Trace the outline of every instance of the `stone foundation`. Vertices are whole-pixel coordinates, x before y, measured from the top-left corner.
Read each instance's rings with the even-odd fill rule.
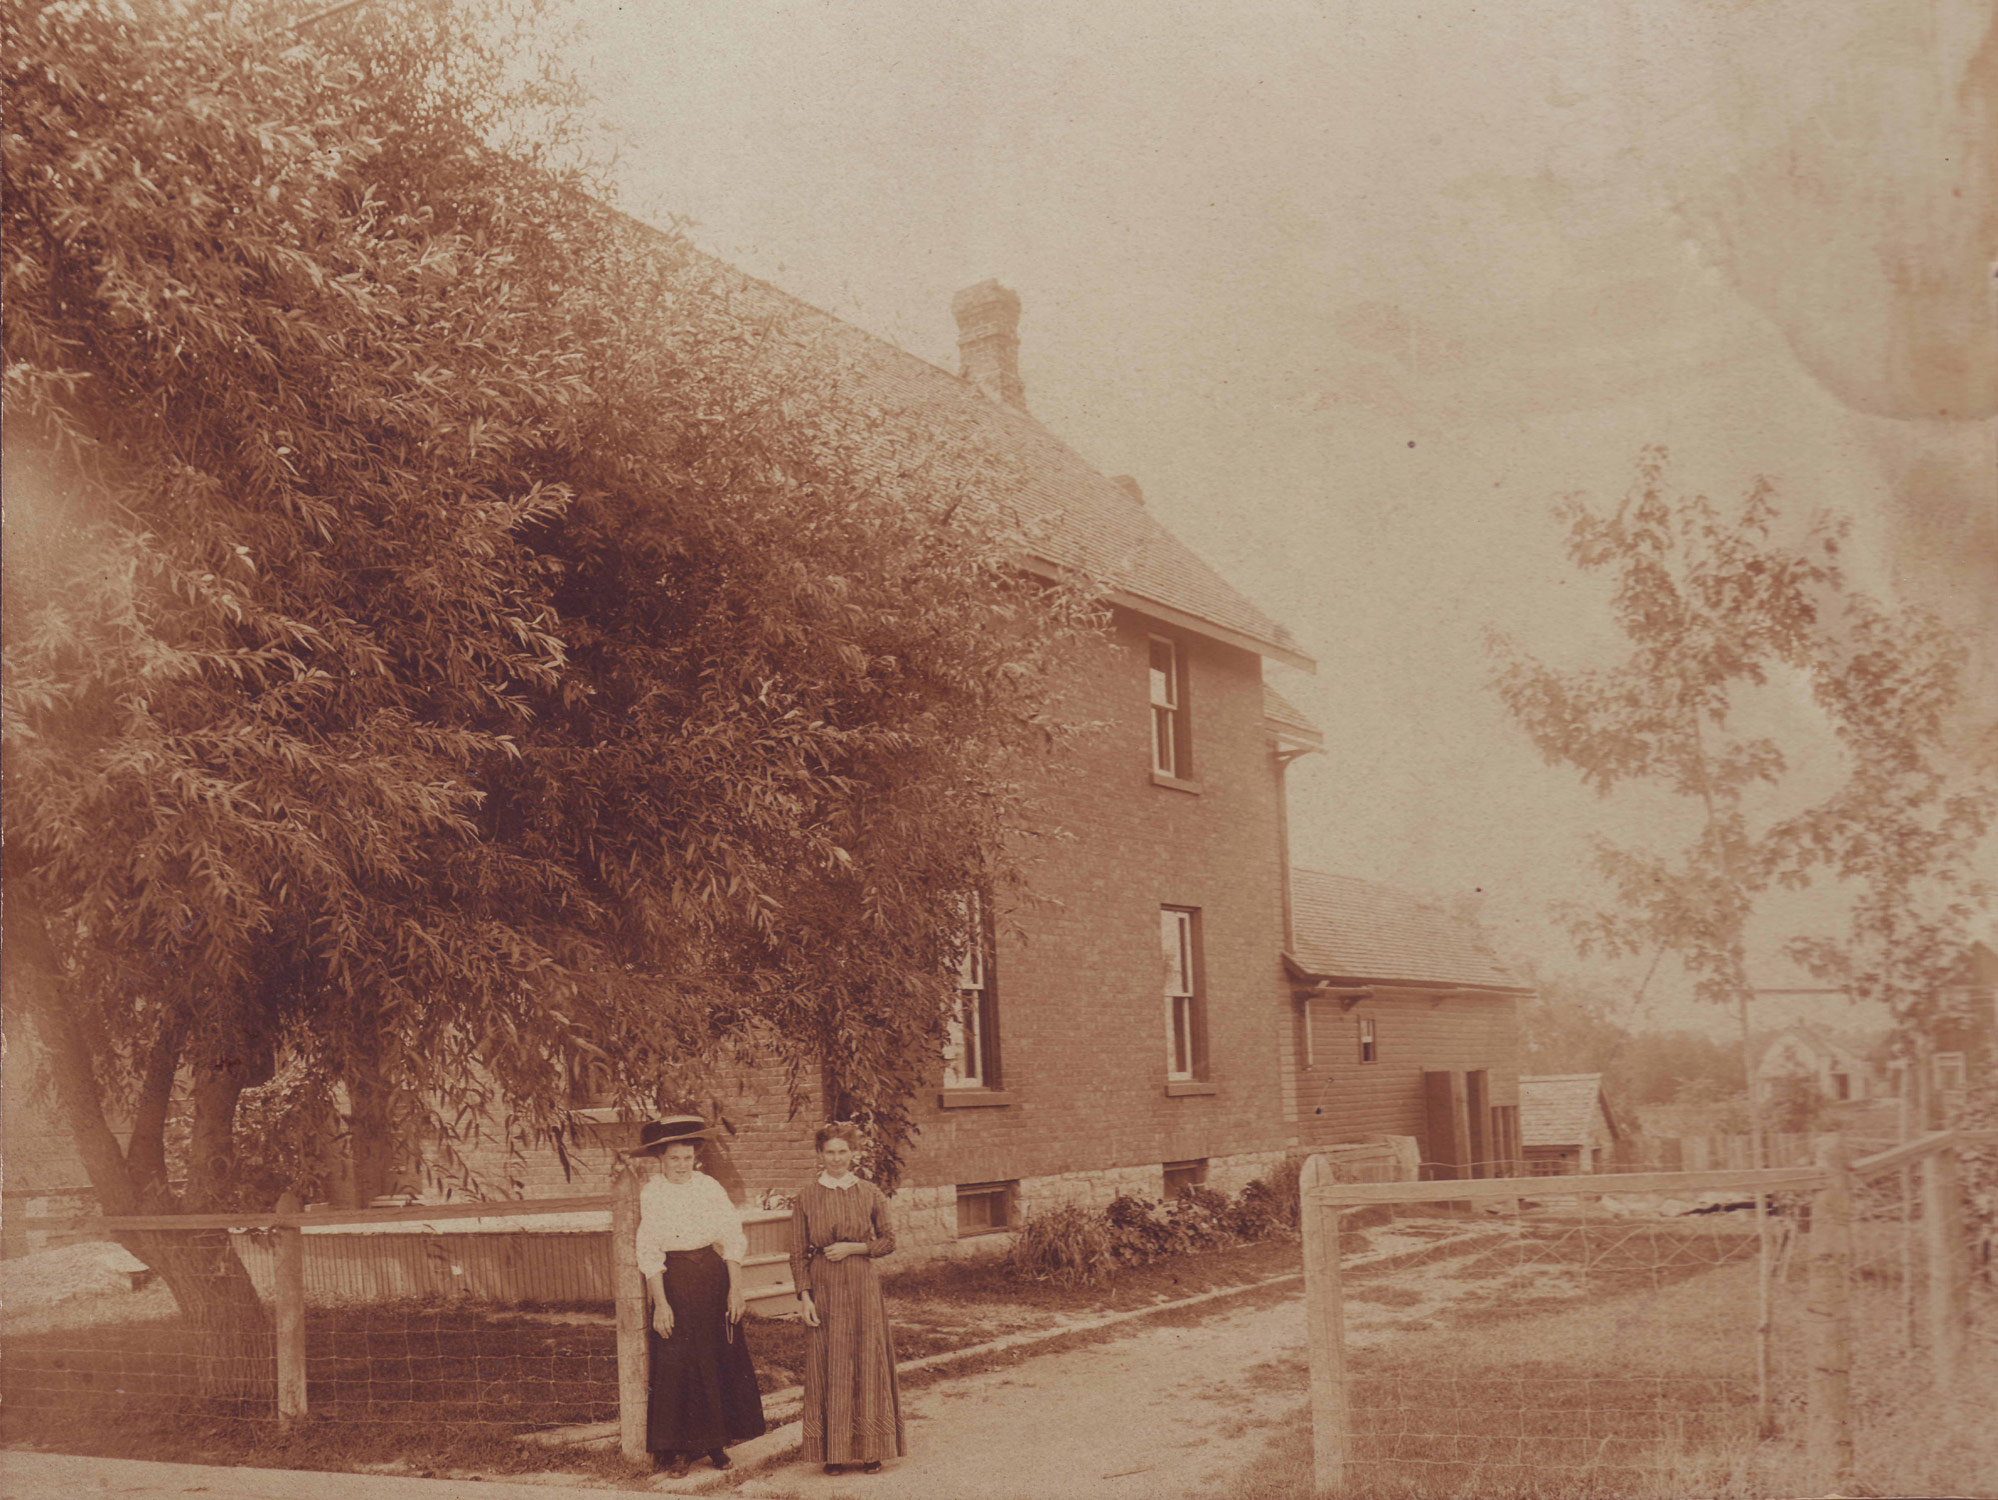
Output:
[[[959,1236],[955,1186],[905,1187],[892,1195],[898,1252],[883,1268],[892,1273],[939,1259],[1002,1253],[1011,1246],[1014,1234],[1006,1231]],[[1031,1216],[1068,1205],[1100,1211],[1118,1196],[1128,1195],[1160,1202],[1164,1197],[1162,1165],[1155,1163],[1020,1179],[1008,1215],[1015,1229]],[[1273,1151],[1209,1159],[1206,1186],[1234,1197],[1250,1180],[1268,1177],[1286,1159],[1287,1152]]]

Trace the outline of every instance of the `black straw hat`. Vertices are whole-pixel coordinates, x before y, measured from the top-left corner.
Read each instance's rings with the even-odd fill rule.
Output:
[[[681,1142],[690,1143],[712,1137],[715,1133],[700,1116],[667,1116],[661,1120],[645,1123],[641,1128],[635,1155],[659,1155],[670,1145]]]

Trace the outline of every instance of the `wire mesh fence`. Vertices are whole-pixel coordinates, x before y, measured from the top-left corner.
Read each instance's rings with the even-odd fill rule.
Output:
[[[0,1351],[0,1392],[11,1436],[65,1436],[95,1423],[177,1419],[214,1427],[266,1425],[280,1414],[281,1329],[290,1314],[301,1324],[303,1406],[317,1422],[433,1429],[474,1425],[505,1431],[612,1419],[618,1413],[607,1210],[537,1212],[533,1205],[508,1204],[473,1218],[308,1225],[301,1230],[259,1227],[156,1228],[122,1235],[131,1257],[105,1243],[78,1245],[41,1261],[68,1265],[77,1295],[44,1300],[39,1316],[10,1316]],[[288,1254],[295,1257],[299,1305],[289,1309],[281,1287]],[[126,1266],[124,1295],[107,1295],[106,1264]]]
[[[1320,1226],[1306,1238],[1319,1484],[1353,1495],[1566,1497],[1780,1492],[1786,1480],[1851,1475],[1851,1405],[1873,1390],[1912,1389],[1936,1379],[1937,1249],[1924,1224],[1943,1198],[1904,1186],[1900,1170],[1853,1172],[1803,1165],[1793,1161],[1773,1168],[1501,1178],[1460,1164],[1425,1164],[1426,1183],[1336,1183],[1329,1163],[1313,1176],[1306,1195]],[[1428,1242],[1434,1252],[1385,1276],[1339,1270],[1357,1252]]]
[[[119,1237],[72,1245],[4,1263],[7,1316],[0,1328],[0,1437],[67,1444],[103,1424],[174,1423],[182,1430],[250,1438],[308,1417],[316,1429],[366,1432],[368,1445],[390,1450],[411,1435],[503,1435],[612,1422],[621,1416],[610,1197],[436,1205],[337,1213],[96,1221],[95,1232]],[[787,1212],[751,1209],[743,1214],[751,1248],[744,1277],[753,1310],[789,1305]]]

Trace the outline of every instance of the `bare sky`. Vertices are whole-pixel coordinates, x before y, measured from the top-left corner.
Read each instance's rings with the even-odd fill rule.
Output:
[[[1502,948],[1575,968],[1546,903],[1591,894],[1586,835],[1640,831],[1644,809],[1594,801],[1571,775],[1544,769],[1486,689],[1488,625],[1558,658],[1600,644],[1599,599],[1566,566],[1549,506],[1564,491],[1614,498],[1646,443],[1668,445],[1683,483],[1731,498],[1764,472],[1795,508],[1830,507],[1854,516],[1866,582],[1935,605],[1977,641],[1985,692],[1998,683],[1998,580],[1992,258],[1998,251],[1998,27],[1974,0],[1511,0],[1338,0],[1221,6],[1171,1],[585,0],[588,76],[605,99],[632,208],[685,219],[696,244],[952,369],[951,292],[995,275],[1022,295],[1022,364],[1031,410],[1103,470],[1136,474],[1158,515],[1258,604],[1290,624],[1321,668],[1272,676],[1327,731],[1330,750],[1294,773],[1293,845],[1300,862],[1441,893],[1479,890]],[[1806,902],[1771,925],[1763,983],[1798,983],[1769,945],[1812,917]],[[1669,968],[1654,982],[1655,1020],[1685,1020]],[[1774,711],[1811,721],[1801,694]]]

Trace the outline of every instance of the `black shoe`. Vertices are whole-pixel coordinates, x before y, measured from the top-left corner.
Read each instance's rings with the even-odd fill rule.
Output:
[[[691,1465],[691,1456],[683,1453],[673,1453],[660,1456],[665,1459],[663,1470],[668,1477],[676,1479],[686,1477]]]
[[[879,1473],[883,1466],[880,1460],[864,1462],[861,1467],[861,1472],[868,1474]]]
[[[718,1448],[710,1450],[707,1456],[712,1467],[718,1471],[725,1471],[733,1468],[733,1461],[723,1448]]]
[[[845,1472],[846,1464],[827,1462],[823,1467],[824,1472],[829,1475],[839,1475]]]

